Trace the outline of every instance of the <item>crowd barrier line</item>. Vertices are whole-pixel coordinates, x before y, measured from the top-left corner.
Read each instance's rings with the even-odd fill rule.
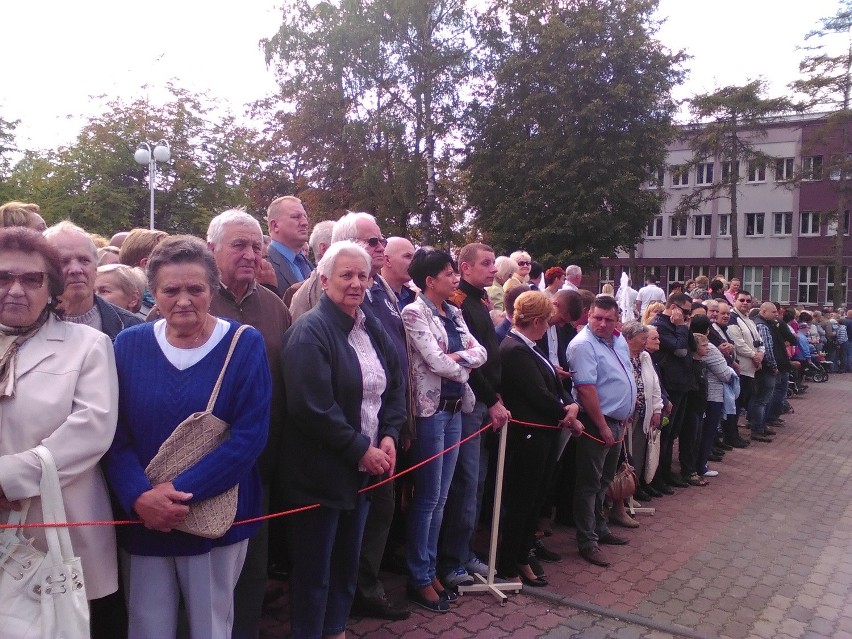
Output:
[[[144,524],[141,520],[116,520],[114,521],[88,521],[59,523],[55,522],[47,522],[16,524],[0,524],[0,530],[20,528],[46,528],[104,526],[115,526],[138,525]],[[376,488],[404,476],[444,455],[450,451],[475,438],[492,427],[491,422],[465,438],[430,457],[398,473],[362,488],[357,492],[360,494]],[[242,525],[274,519],[318,508],[321,504],[315,503],[309,505],[234,522],[233,526]],[[536,428],[556,430],[562,430],[559,426],[540,424],[511,419],[510,423]],[[582,434],[602,444],[604,441],[584,431]],[[614,443],[620,444],[624,437]]]

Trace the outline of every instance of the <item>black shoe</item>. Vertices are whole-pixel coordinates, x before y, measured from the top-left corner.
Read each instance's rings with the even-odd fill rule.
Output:
[[[777,435],[777,432],[767,428],[763,431],[763,434],[773,437]]]
[[[641,487],[647,492],[647,494],[654,498],[659,498],[663,496],[663,493],[659,490],[652,484],[645,484]]]
[[[629,539],[622,537],[620,537],[610,532],[604,535],[603,535],[598,538],[598,543],[609,545],[625,545],[629,543]]]
[[[722,440],[720,440],[715,443],[715,447],[725,452],[733,450],[733,446],[730,445]]]
[[[534,545],[534,552],[535,556],[538,560],[550,563],[561,562],[562,556],[546,548],[540,540],[537,540]]]
[[[777,419],[767,420],[766,423],[767,426],[782,427],[786,426],[786,422],[782,419],[778,418]]]
[[[684,488],[689,487],[689,484],[680,478],[673,475],[670,475],[664,479],[665,483],[673,487],[677,487]]]
[[[708,460],[711,461],[718,462],[722,462],[723,460],[723,456],[714,453],[714,454],[709,455]]]
[[[673,495],[675,491],[668,485],[662,480],[658,481],[655,480],[653,484],[651,484],[652,488],[663,495]]]
[[[742,449],[747,448],[750,444],[750,442],[739,437],[736,439],[725,440],[725,444],[726,443],[733,448],[738,449]]]
[[[641,487],[636,490],[634,497],[637,500],[641,502],[644,501],[646,502],[651,500],[652,498],[651,494]]]
[[[522,583],[527,586],[534,587],[543,587],[548,585],[549,583],[544,577],[540,576],[536,576],[535,579],[531,579],[525,575],[523,571],[519,571],[519,577]]]
[[[418,589],[409,585],[407,588],[407,597],[409,601],[427,610],[438,613],[444,613],[448,612],[450,608],[449,604],[445,599],[441,598],[437,601],[431,601],[422,595]]]
[[[751,438],[754,441],[758,441],[762,442],[769,443],[773,442],[773,439],[765,433],[752,433]]]
[[[282,564],[269,564],[267,574],[269,579],[273,580],[282,581],[287,581],[289,578],[289,574],[288,567]]]
[[[355,617],[370,618],[389,620],[402,620],[407,619],[410,615],[409,609],[402,602],[394,603],[390,603],[387,599],[378,597],[360,597],[356,595],[351,608],[350,615]]]
[[[527,565],[529,565],[533,572],[537,577],[545,577],[545,572],[543,568],[538,559],[537,559],[533,550],[530,550],[527,560]]]

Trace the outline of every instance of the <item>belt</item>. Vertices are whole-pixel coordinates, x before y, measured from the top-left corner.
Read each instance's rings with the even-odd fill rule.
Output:
[[[446,411],[454,413],[461,410],[462,402],[462,398],[443,398],[440,399],[437,407],[436,412],[442,412]]]

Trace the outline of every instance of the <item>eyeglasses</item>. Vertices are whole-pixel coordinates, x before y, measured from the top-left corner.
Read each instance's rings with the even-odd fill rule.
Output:
[[[365,239],[360,240],[368,245],[372,248],[377,247],[381,243],[383,247],[387,245],[387,239],[383,237],[374,237],[376,236]]]
[[[523,260],[521,261],[517,261],[517,264],[520,266],[531,266],[531,262],[529,261]]]
[[[9,290],[17,280],[24,289],[31,290],[36,290],[43,287],[45,280],[46,272],[28,272],[17,274],[10,271],[0,271],[0,290]]]
[[[692,309],[690,307],[689,309],[681,307],[684,317],[690,317],[692,313]]]

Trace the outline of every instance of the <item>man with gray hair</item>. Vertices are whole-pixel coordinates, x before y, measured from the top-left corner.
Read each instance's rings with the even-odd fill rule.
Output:
[[[288,305],[294,321],[301,315],[315,306],[322,294],[322,289],[318,273],[314,270],[306,280],[293,284],[284,295],[284,300]],[[318,263],[330,245],[333,229],[335,222],[331,220],[324,220],[315,225],[310,235],[309,244],[313,253],[315,262]]]
[[[567,266],[565,270],[565,282],[561,290],[578,291],[582,280],[582,270],[580,266],[571,264]]]
[[[270,487],[278,485],[274,478],[281,455],[280,451],[285,404],[280,353],[283,333],[292,325],[289,311],[277,295],[265,287],[257,285],[256,275],[261,267],[263,240],[260,223],[242,209],[230,209],[214,217],[209,224],[207,235],[208,248],[212,251],[220,273],[221,285],[211,300],[210,314],[253,326],[263,335],[272,383],[269,432],[266,447],[259,460],[261,478],[267,500],[263,508],[268,512],[269,503],[281,503],[270,492]],[[243,568],[234,592],[234,612],[233,637],[258,637],[265,589],[270,535],[265,522],[256,535],[250,540]]]
[[[61,307],[65,314],[65,321],[88,325],[106,334],[114,341],[118,333],[127,327],[139,324],[140,320],[131,313],[112,304],[95,294],[95,282],[97,270],[97,250],[94,243],[85,230],[69,221],[62,221],[44,231],[44,236],[59,253],[65,285],[65,289],[61,296]]]

